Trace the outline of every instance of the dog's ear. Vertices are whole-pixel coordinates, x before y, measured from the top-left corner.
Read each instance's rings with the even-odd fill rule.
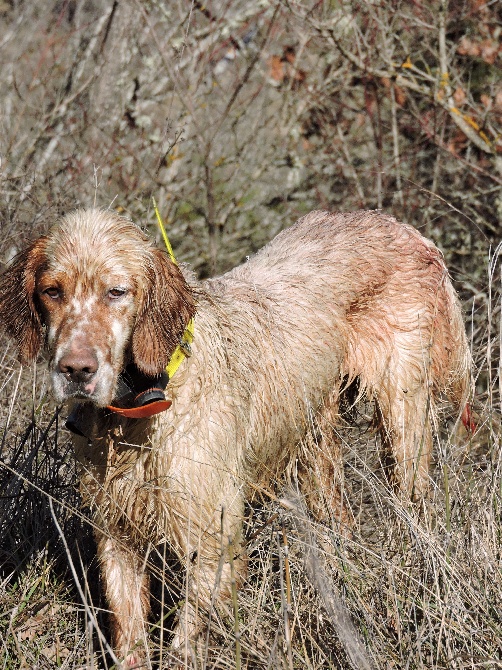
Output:
[[[146,287],[141,293],[136,321],[132,338],[132,352],[135,364],[141,372],[153,376],[160,374],[166,367],[174,350],[179,343],[188,323],[195,313],[195,304],[192,292],[179,268],[169,258],[166,253],[153,249],[152,254],[153,261],[147,270]]]
[[[42,322],[40,314],[35,301],[35,284],[37,271],[45,261],[45,238],[40,238],[15,257],[11,264],[0,278],[0,325],[9,336],[16,342],[18,350],[18,358],[23,365],[27,365],[34,361],[41,347],[43,339]]]

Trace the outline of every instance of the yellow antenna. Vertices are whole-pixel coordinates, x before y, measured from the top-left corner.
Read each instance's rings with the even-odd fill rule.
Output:
[[[171,245],[163,222],[160,214],[154,197],[152,196],[153,205],[159,227],[168,253],[173,263],[177,266],[177,262],[175,258],[173,250]]]
[[[171,379],[185,358],[191,356],[191,347],[194,337],[194,319],[192,318],[187,325],[184,332],[179,345],[176,348],[166,368],[169,379]],[[163,222],[154,197],[152,195],[152,200],[159,227],[168,253],[173,263],[178,265]]]

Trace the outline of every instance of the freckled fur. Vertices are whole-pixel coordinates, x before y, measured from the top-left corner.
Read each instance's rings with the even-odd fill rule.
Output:
[[[335,434],[341,385],[358,377],[362,389],[375,400],[382,423],[382,444],[394,466],[390,477],[395,486],[416,498],[426,494],[432,438],[431,425],[438,401],[443,395],[461,412],[470,389],[470,357],[459,304],[439,250],[414,229],[376,211],[341,214],[314,211],[283,232],[246,263],[223,276],[200,283],[186,270],[184,279],[163,252],[156,251],[133,224],[109,212],[78,211],[61,222],[41,244],[51,271],[65,273],[75,295],[91,296],[96,269],[134,282],[134,308],[124,312],[121,326],[125,341],[113,353],[113,334],[118,325],[97,302],[90,310],[97,325],[86,338],[114,368],[112,387],[127,351],[144,371],[153,374],[162,370],[196,306],[195,335],[192,358],[186,359],[168,387],[172,409],[148,420],[134,421],[111,416],[103,420],[90,403],[84,408],[94,436],[91,442],[75,437],[75,448],[82,465],[82,491],[93,506],[98,527],[98,552],[113,621],[114,644],[129,668],[142,652],[126,653],[135,642],[144,643],[148,603],[148,578],[143,571],[148,546],[165,541],[189,567],[188,584],[189,599],[173,641],[183,650],[186,637],[193,643],[198,633],[197,607],[209,606],[220,559],[221,535],[239,542],[244,501],[252,483],[266,484],[280,476],[298,456],[307,470],[316,472],[316,481],[300,471],[300,478],[311,506],[321,519],[327,513],[316,497],[316,486],[335,508],[339,503],[335,479],[341,462]],[[20,258],[11,273],[24,276],[27,289],[34,285],[40,248]],[[0,316],[5,319],[16,300],[10,295],[13,283],[8,270],[0,286]],[[19,321],[26,320],[32,329],[50,314],[37,315],[33,296],[25,296]],[[53,347],[65,346],[64,338],[72,335],[64,318],[55,332]],[[226,563],[219,583],[220,598],[230,595],[230,571]],[[324,435],[319,444],[308,431],[314,415]],[[17,339],[23,328],[5,322],[7,331]],[[36,334],[27,352],[35,355]],[[245,576],[244,560],[235,567]],[[307,434],[300,453],[297,444]]]

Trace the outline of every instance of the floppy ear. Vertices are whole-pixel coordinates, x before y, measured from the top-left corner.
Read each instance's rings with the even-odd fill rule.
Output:
[[[18,349],[18,358],[23,365],[27,365],[34,361],[42,345],[42,323],[40,314],[35,303],[35,284],[36,272],[46,259],[45,254],[45,238],[40,238],[25,250],[16,256],[11,264],[0,278],[0,324],[7,334],[16,342]]]
[[[147,269],[146,286],[141,297],[132,339],[132,352],[135,364],[141,372],[151,376],[157,375],[164,371],[174,350],[179,343],[186,327],[196,310],[193,295],[180,270],[163,251],[152,249],[152,265]]]

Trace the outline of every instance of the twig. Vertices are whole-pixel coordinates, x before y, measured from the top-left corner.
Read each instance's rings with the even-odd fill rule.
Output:
[[[281,545],[281,540],[279,535],[278,538],[279,558],[280,568],[279,572],[280,576],[281,604],[284,618],[284,635],[285,639],[288,662],[290,670],[293,670],[293,662],[291,640],[291,633],[289,617],[289,607],[290,591],[285,598],[284,577],[284,564],[287,560],[288,549],[287,545]],[[288,577],[289,574],[289,564],[286,573]],[[288,580],[286,576],[286,582]]]
[[[305,504],[299,494],[289,488],[283,502],[284,506],[290,509],[293,513],[291,517],[296,527],[297,531],[304,541],[304,566],[307,577],[318,593],[322,600],[327,613],[334,627],[352,665],[357,670],[370,670],[374,667],[370,660],[359,635],[352,622],[349,614],[341,599],[335,591],[334,586],[328,576],[317,546],[305,508]]]
[[[413,65],[409,59],[403,63],[399,64],[391,63],[391,70],[371,67],[367,65],[367,61],[353,54],[343,46],[332,28],[327,29],[313,24],[323,36],[329,36],[344,57],[360,70],[376,78],[387,78],[399,85],[408,88],[425,96],[433,98],[435,102],[448,112],[452,120],[462,131],[478,148],[487,153],[494,154],[494,150],[489,139],[485,135],[474,120],[470,117],[461,113],[457,108],[451,95],[444,95],[444,91],[439,90],[434,96],[430,87],[419,84],[413,79],[400,73],[396,68],[403,69],[417,74],[426,81],[435,82],[434,78]],[[445,79],[445,70],[441,66],[443,82]],[[440,31],[440,49],[442,39],[441,34],[444,27]],[[442,0],[443,5],[445,0]]]
[[[392,81],[390,86],[391,106],[392,131],[393,145],[393,152],[395,169],[396,189],[396,195],[401,205],[404,206],[401,177],[400,155],[399,146],[399,136],[397,118],[397,108],[395,90]]]
[[[231,579],[231,586],[232,600],[234,612],[234,625],[235,647],[235,666],[236,670],[241,670],[241,644],[240,639],[239,616],[235,573],[234,560],[234,554],[232,538],[229,538],[229,555]]]
[[[341,124],[337,124],[336,127],[338,136],[341,142],[342,149],[349,168],[355,182],[357,192],[361,200],[361,205],[364,206],[366,201],[366,197],[359,178],[357,172],[354,167],[350,153],[347,144],[346,139],[341,128]]]
[[[15,401],[17,396],[23,368],[20,366],[15,388],[13,394],[12,392],[12,397],[10,405],[7,419],[4,431],[4,435],[6,435],[11,419]]]

